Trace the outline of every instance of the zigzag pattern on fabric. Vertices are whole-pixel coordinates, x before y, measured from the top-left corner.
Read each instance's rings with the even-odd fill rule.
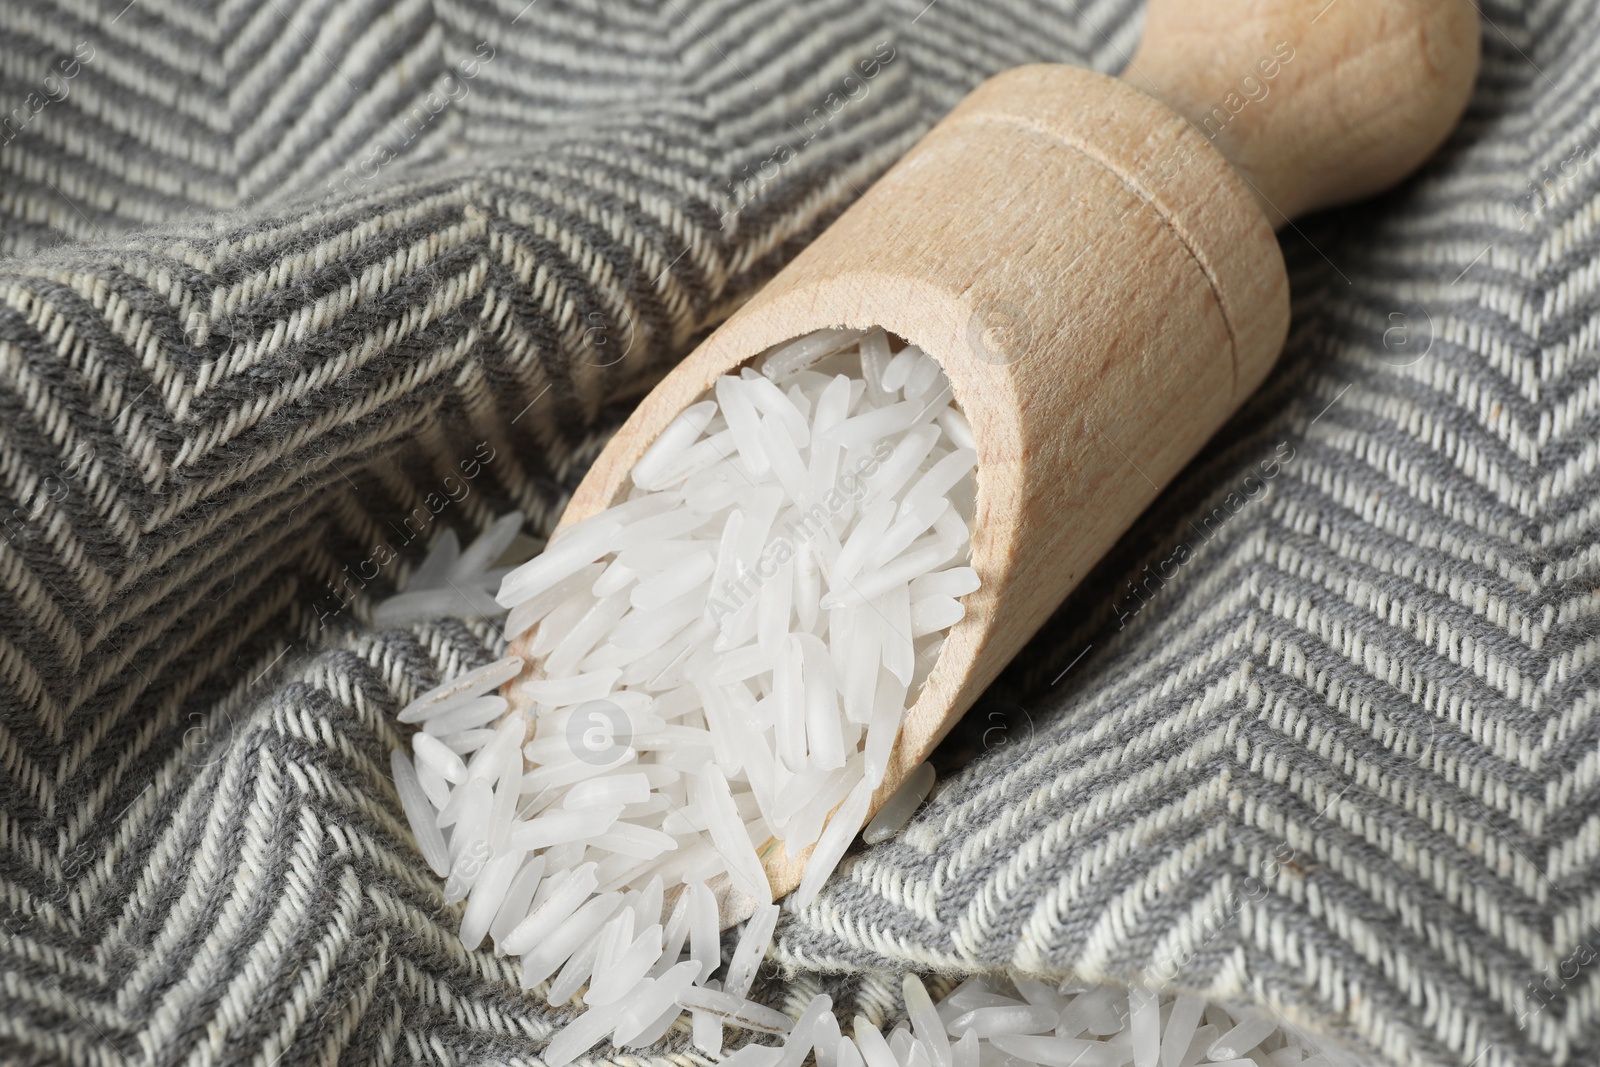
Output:
[[[459,949],[455,914],[413,850],[384,770],[394,710],[424,687],[499,651],[493,627],[448,621],[375,635],[360,620],[444,527],[479,528],[514,506],[546,530],[605,434],[664,368],[868,185],[945,108],[989,72],[1041,58],[1115,69],[1138,37],[1138,9],[1118,0],[1067,10],[1029,0],[879,4],[480,2],[161,5],[30,0],[0,10],[0,100],[11,109],[83,40],[95,56],[2,147],[0,298],[0,703],[0,1059],[37,1063],[530,1062],[559,1013],[520,993],[504,961]],[[1600,179],[1558,165],[1594,139],[1596,6],[1486,7],[1484,74],[1464,128],[1422,178],[1377,205],[1311,221],[1288,237],[1297,315],[1284,365],[1055,620],[941,755],[947,780],[903,837],[857,855],[814,905],[782,927],[780,1006],[828,984],[878,1021],[896,1013],[895,971],[1000,969],[1156,982],[1268,1007],[1393,1065],[1589,1063],[1600,1048],[1597,970],[1582,959],[1596,926],[1595,557],[1600,378],[1593,337]],[[866,95],[820,121],[817,109],[880,39],[897,49]],[[681,1033],[631,1063],[699,1062]],[[1527,217],[1527,178],[1556,167],[1549,206]],[[1246,475],[1277,459],[1267,490],[1236,508]],[[782,138],[801,146],[769,179],[762,168]],[[1392,313],[1431,348],[1395,349]],[[365,577],[379,543],[400,560]]]

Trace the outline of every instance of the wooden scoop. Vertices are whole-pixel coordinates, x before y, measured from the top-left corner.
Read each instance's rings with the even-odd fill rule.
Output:
[[[772,347],[824,327],[881,328],[921,347],[941,364],[974,434],[979,459],[971,560],[982,581],[903,724],[874,812],[921,762],[1085,574],[1261,381],[1281,350],[1289,318],[1287,275],[1273,230],[1299,214],[1374,194],[1411,173],[1443,141],[1465,107],[1479,55],[1479,21],[1466,0],[1151,0],[1142,44],[1120,79],[1066,66],[1038,65],[1011,70],[980,85],[834,224],[657,385],[606,447],[565,510],[564,527],[622,500],[631,468],[672,419],[726,374]],[[805,861],[774,841],[761,851],[775,897],[798,886]]]

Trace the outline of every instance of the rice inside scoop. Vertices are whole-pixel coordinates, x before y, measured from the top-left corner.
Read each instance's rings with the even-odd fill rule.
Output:
[[[938,659],[946,632],[965,615],[961,597],[978,586],[968,560],[976,459],[971,436],[938,363],[912,345],[898,345],[881,331],[826,330],[783,346],[736,374],[726,375],[664,430],[634,467],[626,500],[557,534],[544,553],[506,575],[499,593],[509,639],[523,638],[537,669],[518,683],[517,704],[532,711],[526,761],[512,818],[536,824],[577,806],[607,813],[604,829],[584,837],[519,828],[502,832],[509,842],[562,850],[548,874],[595,864],[598,893],[642,891],[659,875],[668,894],[693,881],[725,884],[763,904],[771,901],[756,849],[774,838],[792,855],[814,849],[797,901],[809,902],[861,826],[870,794],[881,783],[901,719]],[[612,781],[647,785],[641,796]],[[459,889],[470,890],[477,876],[461,875]]]
[[[826,997],[814,998],[797,1021],[748,998],[777,923],[757,849],[776,838],[793,854],[814,848],[795,902],[810,903],[861,828],[901,723],[979,582],[967,556],[975,490],[975,441],[935,361],[880,331],[824,330],[778,348],[678,416],[634,467],[628,499],[554,537],[543,554],[505,575],[498,595],[508,639],[523,637],[536,670],[520,682],[516,713],[494,691],[523,672],[524,658],[511,656],[426,692],[399,715],[418,725],[413,758],[394,753],[395,778],[421,851],[463,909],[462,942],[521,958],[522,985],[561,1005],[581,994],[586,1010],[542,1050],[547,1067],[562,1067],[608,1037],[617,1049],[652,1046],[687,1014],[696,1048],[719,1056],[727,1029],[779,1036],[783,1046],[748,1044],[729,1058],[744,1067],[776,1067],[812,1056],[820,1067],[971,1067],[994,1064],[1278,1067],[1319,1062],[1269,1021],[1235,1017],[1193,998],[981,978],[965,982],[936,1004],[913,975],[903,989],[910,1018],[887,1037],[858,1017],[853,1035],[842,1035]],[[872,841],[897,833],[934,785],[929,766],[915,772],[867,831]],[[521,518],[503,521],[463,553],[451,539],[418,572],[447,571],[456,555],[487,565]],[[753,913],[724,960],[718,901],[732,891],[754,899]]]
[[[757,850],[776,839],[794,856],[812,850],[795,902],[809,903],[862,827],[904,715],[931,671],[978,578],[968,563],[976,474],[972,435],[935,360],[879,331],[825,330],[790,343],[717,382],[704,399],[679,415],[636,464],[626,500],[557,534],[541,554],[505,575],[496,600],[509,611],[504,630],[536,667],[517,682],[513,713],[493,690],[525,666],[516,656],[417,698],[399,717],[418,726],[413,757],[394,756],[407,816],[450,901],[465,901],[462,940],[522,958],[522,982],[560,1004],[581,992],[590,1010],[546,1051],[552,1064],[580,1054],[607,1034],[625,1044],[648,1044],[688,1007],[705,1044],[727,1024],[775,1031],[771,1010],[744,1001],[778,918]],[[744,896],[728,906],[754,911],[731,961],[722,961],[718,913],[730,893]]]

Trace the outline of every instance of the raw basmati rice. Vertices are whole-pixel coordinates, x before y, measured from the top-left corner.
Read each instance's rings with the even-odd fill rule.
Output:
[[[976,491],[976,442],[936,361],[880,331],[824,330],[779,347],[681,413],[636,463],[626,500],[554,536],[543,554],[504,574],[497,599],[508,639],[523,639],[522,652],[422,693],[398,718],[422,726],[411,741],[417,762],[393,753],[395,784],[425,860],[446,882],[446,900],[466,900],[460,935],[469,949],[490,937],[496,953],[521,957],[521,983],[560,1007],[581,996],[584,1011],[543,1049],[546,1067],[563,1067],[609,1034],[616,1049],[657,1042],[687,1010],[696,1048],[720,1056],[726,1028],[785,1036],[782,1049],[748,1045],[726,1059],[739,1067],[798,1067],[810,1055],[819,1067],[964,1067],[1012,1063],[1190,1067],[1204,1057],[1274,1055],[1273,1065],[1301,1061],[1273,1025],[1232,1018],[1189,997],[1165,1006],[1154,994],[972,979],[936,1006],[915,975],[904,980],[910,1023],[887,1038],[857,1017],[853,1037],[842,1037],[828,997],[814,998],[796,1021],[749,998],[779,918],[756,849],[773,838],[795,856],[811,848],[795,904],[813,901],[864,823],[903,718],[980,581],[966,557]],[[452,534],[442,538],[386,613],[401,619],[451,583],[479,591],[521,528],[521,515],[505,517],[463,552]],[[896,834],[933,788],[933,769],[919,766],[865,831],[869,843]],[[751,914],[724,966],[719,911]],[[496,690],[510,680],[514,712]]]

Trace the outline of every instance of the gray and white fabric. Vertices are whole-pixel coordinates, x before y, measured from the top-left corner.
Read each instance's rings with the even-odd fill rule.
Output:
[[[387,774],[396,710],[423,689],[502,650],[493,624],[450,618],[381,631],[370,615],[447,528],[466,536],[515,508],[546,532],[598,446],[657,377],[826,224],[967,90],[991,72],[1040,59],[1118,70],[1139,35],[1131,0],[806,0],[7,0],[0,16],[0,877],[0,1063],[531,1063],[560,1014],[520,991],[508,962],[455,941],[458,916],[413,848]],[[824,985],[877,1021],[894,1017],[896,975],[1000,971],[1149,983],[1270,1010],[1371,1064],[1506,1067],[1600,1060],[1600,690],[1599,172],[1594,163],[1600,8],[1587,2],[1484,7],[1485,68],[1465,122],[1439,157],[1401,191],[1286,231],[1296,316],[1283,362],[1259,394],[1141,521],[940,751],[941,787],[901,837],[852,856],[810,908],[785,917],[766,991],[790,1007]],[[680,1032],[652,1055],[595,1053],[620,1064],[701,1062]]]

